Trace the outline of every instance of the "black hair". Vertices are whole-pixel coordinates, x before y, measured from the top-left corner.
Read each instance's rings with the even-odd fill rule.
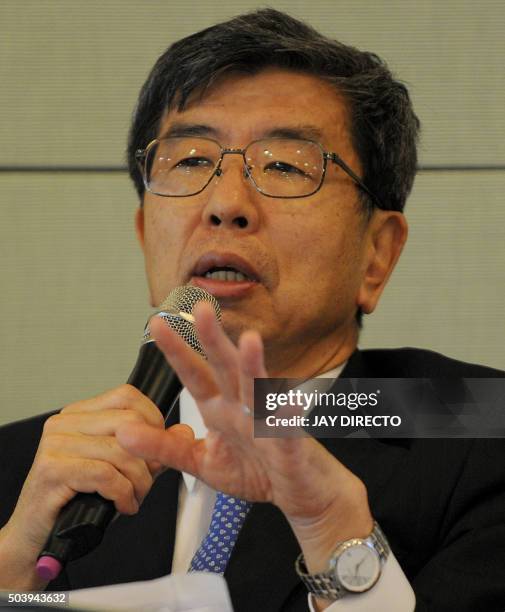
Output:
[[[135,151],[144,147],[157,136],[161,119],[166,111],[175,107],[182,111],[193,93],[204,95],[206,89],[226,72],[256,73],[268,67],[276,67],[309,73],[329,81],[347,98],[351,119],[351,138],[363,168],[363,181],[382,203],[384,209],[402,211],[413,183],[417,165],[416,145],[420,122],[414,113],[406,86],[394,78],[384,61],[376,55],[325,37],[310,26],[284,13],[269,8],[239,16],[196,33],[174,43],[158,59],[141,90],[130,130],[127,155],[130,175],[141,198],[144,192],[142,177],[135,158]]]
[[[161,121],[166,111],[175,108],[183,110],[192,95],[204,96],[207,89],[222,75],[232,72],[255,74],[266,68],[273,67],[302,72],[317,76],[333,84],[338,92],[345,96],[350,114],[352,143],[360,159],[363,170],[363,182],[380,201],[383,209],[402,211],[413,184],[417,166],[417,142],[420,122],[414,113],[407,88],[393,76],[385,62],[376,55],[325,37],[310,26],[282,12],[269,8],[242,15],[215,25],[175,42],[158,59],[141,90],[130,129],[127,153],[129,172],[141,200],[144,193],[144,184],[135,156],[136,150],[143,148],[158,135]],[[359,191],[366,211],[371,212],[375,203],[363,192]],[[358,313],[358,324],[362,316]]]

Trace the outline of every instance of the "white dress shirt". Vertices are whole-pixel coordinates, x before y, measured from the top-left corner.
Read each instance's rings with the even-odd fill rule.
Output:
[[[179,500],[172,572],[187,573],[193,556],[207,532],[209,527],[216,496],[216,492],[194,476],[183,473],[179,490]],[[413,612],[415,605],[415,596],[411,586],[392,552],[383,567],[381,576],[377,584],[368,592],[361,594],[351,594],[334,603],[325,610],[331,612]],[[207,430],[196,404],[189,392],[184,387],[180,397],[180,423],[187,424],[193,429],[196,438],[204,438]],[[335,378],[339,376],[345,364],[322,375],[317,378]],[[308,606],[311,612],[315,611],[309,594]]]

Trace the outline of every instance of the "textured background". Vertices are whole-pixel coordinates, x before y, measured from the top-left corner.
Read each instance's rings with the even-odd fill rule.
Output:
[[[174,40],[225,18],[262,6],[255,2],[91,0],[1,0],[0,5],[0,280],[1,396],[0,423],[58,407],[124,382],[132,366],[143,326],[149,311],[142,259],[132,233],[136,197],[124,170],[125,135],[138,90],[157,56]],[[501,306],[505,296],[505,215],[503,201],[505,190],[505,2],[486,0],[477,4],[472,0],[311,1],[276,1],[274,6],[309,22],[326,34],[383,56],[409,87],[423,126],[420,173],[406,211],[411,230],[408,246],[375,315],[367,318],[361,346],[420,346],[505,369],[505,351]]]

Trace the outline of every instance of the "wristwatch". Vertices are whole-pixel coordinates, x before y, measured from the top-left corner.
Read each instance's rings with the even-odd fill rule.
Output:
[[[390,553],[390,547],[383,533],[378,524],[374,521],[374,526],[370,535],[366,539],[356,538],[341,542],[337,546],[330,559],[327,572],[312,574],[308,573],[303,554],[299,555],[295,564],[295,568],[300,578],[307,588],[314,596],[333,601],[340,599],[350,593],[362,593],[372,588],[378,580],[381,574],[382,568]]]

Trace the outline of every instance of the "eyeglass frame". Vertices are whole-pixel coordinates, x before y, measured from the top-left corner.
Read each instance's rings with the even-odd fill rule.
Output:
[[[154,195],[162,197],[191,197],[204,191],[214,177],[222,175],[223,171],[221,167],[225,154],[239,154],[243,157],[244,169],[244,177],[249,178],[255,189],[265,197],[284,199],[294,199],[312,196],[321,189],[325,178],[328,160],[335,163],[369,196],[378,208],[385,209],[380,200],[365,184],[360,178],[342,159],[337,153],[324,151],[322,145],[316,141],[302,138],[296,140],[310,143],[317,146],[322,154],[323,162],[323,167],[320,182],[317,188],[308,194],[291,196],[276,196],[265,193],[256,183],[250,172],[245,155],[247,149],[258,142],[274,140],[286,140],[286,137],[275,137],[255,139],[244,148],[225,148],[215,139],[199,136],[195,138],[212,142],[218,146],[221,152],[214,169],[205,185],[199,191],[189,194],[168,195],[155,192],[148,186],[146,163],[148,153],[153,146],[161,141],[181,138],[180,137],[153,138],[144,149],[136,149],[135,158],[141,172],[145,189]]]

